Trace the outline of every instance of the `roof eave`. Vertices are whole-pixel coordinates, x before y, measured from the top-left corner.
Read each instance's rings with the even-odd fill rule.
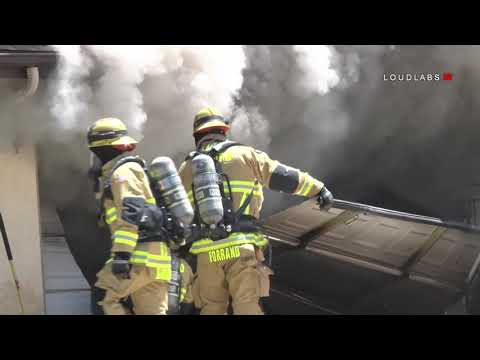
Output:
[[[40,77],[45,78],[53,71],[57,63],[58,59],[57,53],[53,51],[38,52],[38,51],[33,52],[23,51],[0,51],[0,78],[26,78],[25,68],[34,66],[39,68]]]

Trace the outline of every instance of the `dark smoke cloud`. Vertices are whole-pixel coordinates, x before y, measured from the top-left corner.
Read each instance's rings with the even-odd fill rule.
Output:
[[[271,130],[270,152],[278,159],[307,170],[329,183],[337,196],[352,200],[369,202],[380,206],[444,217],[463,219],[466,215],[464,206],[472,184],[478,181],[476,161],[479,150],[477,143],[479,127],[477,112],[479,104],[475,93],[480,74],[479,68],[480,48],[470,46],[407,46],[383,47],[337,46],[336,68],[341,79],[348,79],[348,86],[338,87],[326,95],[300,99],[287,95],[274,98],[276,103],[255,96],[255,87],[245,94],[246,102],[256,98],[261,112],[269,122]],[[454,73],[454,81],[431,81],[391,82],[383,80],[383,74],[441,74],[446,71]],[[281,202],[271,202],[269,213],[298,202],[283,196]],[[338,123],[343,132],[338,136]],[[248,89],[248,75],[245,84]]]

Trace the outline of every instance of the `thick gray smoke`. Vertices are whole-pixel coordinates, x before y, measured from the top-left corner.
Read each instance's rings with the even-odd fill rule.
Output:
[[[244,82],[239,95],[239,102],[243,107],[254,110],[251,114],[250,127],[257,144],[264,148],[268,145],[272,157],[307,171],[321,178],[330,173],[337,167],[342,153],[339,144],[348,134],[351,119],[342,103],[342,94],[337,91],[348,87],[356,79],[358,62],[354,56],[341,57],[333,47],[313,45],[300,46],[246,46],[247,66],[244,72]],[[267,209],[278,210],[286,204],[287,196],[276,195],[268,198]],[[338,149],[334,153],[331,149]],[[321,164],[319,169],[316,164]],[[340,72],[345,69],[345,73]]]
[[[205,105],[212,105],[225,112],[232,120],[232,137],[268,151],[272,157],[304,170],[325,181],[338,197],[439,216],[454,217],[463,213],[462,189],[476,181],[475,160],[478,150],[476,133],[480,128],[476,116],[479,103],[475,96],[480,73],[480,48],[468,46],[250,46],[57,46],[60,58],[56,74],[48,82],[48,87],[19,107],[13,102],[19,84],[9,84],[9,92],[2,95],[1,147],[6,147],[25,142],[37,142],[41,151],[41,173],[43,195],[57,201],[72,200],[83,194],[89,154],[86,148],[85,130],[96,118],[117,116],[127,123],[133,135],[143,140],[137,150],[149,160],[158,155],[171,155],[177,163],[194,147],[191,135],[193,114]],[[453,81],[384,81],[384,74],[433,74],[454,73]],[[295,202],[285,196],[267,194],[266,210],[271,213]]]
[[[464,203],[469,194],[471,184],[478,182],[475,159],[479,149],[476,138],[479,127],[475,114],[479,103],[475,96],[478,82],[480,47],[467,46],[336,46],[332,58],[332,65],[340,80],[339,84],[325,95],[300,96],[289,73],[299,77],[303,73],[295,70],[299,65],[291,46],[259,48],[251,46],[247,51],[249,67],[244,70],[245,78],[240,101],[258,109],[263,121],[268,122],[271,154],[283,161],[307,170],[330,184],[336,195],[351,200],[372,202],[376,205],[459,219],[464,216]],[[269,201],[271,212],[296,202],[283,195],[280,201]],[[444,71],[454,73],[453,81],[442,81]],[[407,74],[420,80],[399,81],[400,75]],[[440,75],[440,81],[428,81],[428,76]],[[397,77],[397,81],[385,81],[392,73]],[[270,72],[259,71],[268,62]],[[279,199],[270,195],[267,200]],[[267,75],[273,73],[280,74],[273,77]]]

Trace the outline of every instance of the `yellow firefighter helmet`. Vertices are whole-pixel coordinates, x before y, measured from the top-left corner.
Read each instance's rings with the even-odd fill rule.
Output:
[[[230,129],[230,125],[226,121],[223,115],[216,109],[212,107],[205,107],[196,114],[194,118],[194,123],[193,130],[194,134],[197,133],[203,132],[209,129],[218,128],[223,129],[226,133]]]
[[[131,137],[127,135],[127,129],[124,123],[120,120],[116,118],[104,118],[97,121],[88,128],[88,144],[89,148],[104,146],[106,146],[137,144],[137,141]]]

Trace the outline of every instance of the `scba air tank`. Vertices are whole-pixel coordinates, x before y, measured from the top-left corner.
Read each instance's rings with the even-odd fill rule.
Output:
[[[223,219],[224,213],[221,194],[218,182],[218,177],[213,159],[209,156],[204,154],[201,154],[194,157],[192,161],[192,169],[195,197],[201,218],[203,222],[209,225],[216,225]]]
[[[191,205],[184,187],[173,161],[168,157],[158,157],[152,161],[149,169],[150,177],[157,183],[160,194],[167,207],[176,218],[184,225],[189,225],[193,221],[194,215],[194,211]]]

